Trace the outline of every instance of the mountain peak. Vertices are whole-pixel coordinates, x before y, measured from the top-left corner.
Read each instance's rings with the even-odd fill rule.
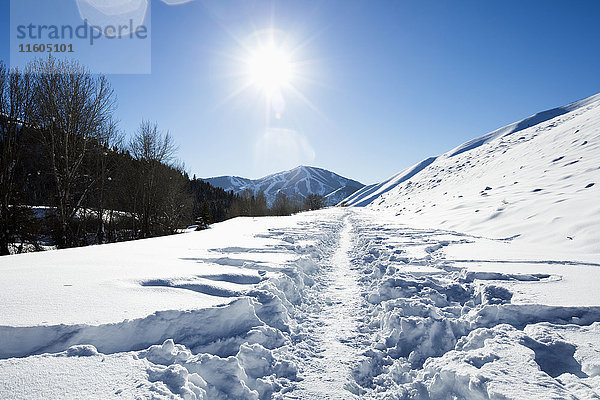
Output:
[[[268,204],[272,204],[278,193],[283,193],[289,197],[301,200],[305,198],[310,194],[318,194],[328,197],[328,204],[335,204],[364,186],[360,182],[343,177],[331,171],[317,167],[300,165],[292,169],[274,173],[258,179],[253,179],[231,176],[223,176],[201,179],[213,185],[238,194],[250,189],[255,194],[264,193]]]

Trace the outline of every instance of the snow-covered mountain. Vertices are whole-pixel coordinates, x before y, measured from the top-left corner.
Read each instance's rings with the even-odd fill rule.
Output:
[[[270,206],[278,193],[283,193],[290,197],[303,199],[310,194],[319,194],[327,197],[329,204],[336,204],[357,190],[361,189],[364,185],[354,180],[343,177],[333,172],[321,168],[306,166],[300,166],[290,170],[276,173],[255,180],[234,176],[223,176],[201,179],[215,186],[238,194],[250,189],[255,194],[264,193]]]
[[[594,233],[600,223],[600,94],[561,107],[539,113],[467,142],[439,156],[428,158],[380,183],[367,186],[345,199],[346,204],[393,212],[413,224],[432,226],[499,237],[518,236],[539,243],[574,246],[582,250],[598,252],[600,246]]]

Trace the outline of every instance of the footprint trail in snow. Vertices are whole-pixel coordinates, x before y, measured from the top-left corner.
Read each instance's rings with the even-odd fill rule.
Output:
[[[359,334],[358,330],[359,324],[357,320],[364,306],[357,281],[357,273],[352,267],[349,254],[352,249],[352,227],[350,216],[346,215],[343,220],[343,226],[340,232],[336,249],[330,260],[326,260],[325,270],[322,283],[323,287],[319,294],[322,305],[321,312],[315,316],[311,323],[314,327],[314,340],[318,349],[318,353],[316,357],[308,362],[304,371],[304,379],[299,385],[300,389],[288,398],[316,399],[346,399],[357,398],[352,393],[348,391],[351,387],[351,372],[359,357],[359,351],[355,342]]]

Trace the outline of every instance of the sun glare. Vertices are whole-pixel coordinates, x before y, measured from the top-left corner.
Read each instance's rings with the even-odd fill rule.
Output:
[[[283,50],[271,45],[260,48],[252,53],[247,61],[248,72],[251,82],[262,90],[268,95],[272,94],[291,84],[293,76],[293,66],[290,55]]]
[[[223,53],[232,63],[223,71],[230,70],[223,75],[232,78],[232,90],[217,107],[219,107],[244,95],[253,100],[243,102],[265,110],[265,119],[267,128],[273,119],[282,119],[291,107],[296,107],[302,104],[321,115],[318,109],[304,94],[303,90],[306,86],[317,82],[314,78],[314,68],[316,60],[307,59],[303,50],[314,38],[306,38],[300,41],[283,31],[272,28],[267,28],[254,31],[246,37],[240,37],[232,36],[239,45],[239,50],[233,53]],[[260,98],[265,102],[254,101]]]

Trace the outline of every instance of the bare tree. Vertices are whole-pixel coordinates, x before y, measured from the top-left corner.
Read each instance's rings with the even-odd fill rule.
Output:
[[[23,149],[23,132],[31,126],[31,116],[33,101],[33,78],[30,71],[8,70],[4,64],[0,62],[0,228],[0,255],[9,254],[9,247],[15,235],[23,237],[21,230],[26,229],[27,209],[22,207],[17,196],[18,190],[15,180],[15,176]]]
[[[97,215],[98,225],[96,236],[97,243],[104,243],[106,239],[106,222],[112,223],[115,209],[106,209],[107,199],[109,192],[109,188],[112,178],[109,173],[116,165],[109,165],[112,158],[110,153],[119,148],[123,140],[115,122],[110,120],[102,131],[102,135],[97,140],[97,144],[94,148],[93,161],[91,174],[95,174],[96,190],[96,196],[95,211]]]
[[[90,191],[96,182],[97,177],[84,173],[84,162],[91,148],[100,144],[112,128],[112,113],[114,106],[114,98],[112,89],[104,76],[92,75],[75,61],[60,61],[50,57],[45,60],[38,60],[33,65],[33,69],[38,78],[35,118],[34,122],[46,154],[49,158],[50,171],[56,187],[56,203],[60,234],[56,238],[59,247],[67,247],[79,244],[79,237],[75,223],[77,215]]]
[[[171,167],[166,166],[162,168],[159,181],[159,191],[158,206],[160,211],[157,219],[159,220],[161,234],[168,234],[175,233],[177,228],[184,222],[186,218],[190,219],[192,211],[192,196],[188,189],[188,185],[189,179],[186,174],[184,165],[176,165]]]
[[[161,132],[158,127],[158,124],[143,120],[135,136],[130,142],[130,148],[132,156],[139,161],[154,162],[169,165],[174,161],[177,148],[169,132]]]
[[[130,141],[129,147],[132,157],[141,163],[141,168],[138,172],[139,178],[138,202],[140,229],[139,237],[148,237],[152,235],[160,213],[159,206],[161,199],[161,189],[160,184],[165,182],[162,168],[173,164],[175,158],[176,146],[172,138],[168,132],[163,133],[159,129],[157,124],[149,121],[142,121],[135,136]]]

